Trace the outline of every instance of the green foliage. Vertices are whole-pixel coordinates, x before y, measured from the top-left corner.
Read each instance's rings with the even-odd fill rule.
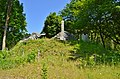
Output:
[[[0,68],[5,69],[9,69],[14,68],[16,64],[15,63],[13,60],[7,59],[1,59],[0,62],[1,66],[0,64]]]
[[[74,49],[74,52],[72,53],[72,57],[70,57],[70,59],[77,60],[78,60],[82,63],[79,65],[84,67],[85,66],[94,66],[103,64],[104,65],[115,65],[119,64],[120,60],[120,52],[119,51],[115,52],[117,51],[110,51],[106,49],[101,45],[96,43],[88,42],[80,41],[79,44],[76,45]]]
[[[65,79],[69,78],[70,79],[80,79],[80,78],[84,79],[88,78],[95,79],[101,79],[99,78],[106,79],[119,79],[120,77],[120,65],[119,67],[120,61],[120,56],[119,51],[110,51],[106,49],[101,45],[94,42],[75,41],[67,42],[63,42],[51,39],[38,39],[36,40],[29,40],[24,43],[23,42],[19,42],[12,50],[8,51],[3,51],[5,52],[0,51],[0,75],[2,79],[4,79],[3,76],[7,77],[11,77],[12,79],[17,78],[22,76],[22,78],[42,79]],[[36,61],[38,50],[40,53],[39,61],[40,62]],[[71,58],[72,60],[69,59]],[[73,73],[74,71],[74,75]]]
[[[45,63],[44,62],[42,69],[42,75],[41,73],[42,79],[47,79],[47,68]]]
[[[20,65],[25,65],[23,64],[35,62],[36,55],[34,55],[36,54],[32,52],[29,54],[23,54],[24,51],[21,51],[21,53],[13,53],[13,51],[7,51],[3,50],[5,51],[0,51],[0,68],[3,69],[9,69],[17,67]]]
[[[30,53],[32,54],[28,54],[27,56],[27,58],[28,56],[27,61],[31,63],[32,62],[34,62],[36,57],[35,53]]]
[[[0,59],[2,64],[0,64],[1,65],[0,68],[4,69],[16,67],[20,65],[23,65],[27,63],[31,63],[36,62],[36,57],[37,59],[38,50],[40,53],[40,61],[45,58],[47,62],[49,60],[48,64],[49,63],[53,63],[55,61],[52,61],[52,56],[58,57],[58,60],[62,60],[60,62],[66,60],[67,58],[67,60],[71,59],[79,62],[78,67],[92,67],[98,65],[118,65],[120,61],[120,52],[112,50],[112,51],[106,49],[101,45],[97,43],[93,42],[86,42],[82,41],[78,42],[78,41],[65,42],[61,42],[56,40],[48,39],[41,39],[37,40],[30,40],[26,42],[19,42],[12,50],[8,51],[1,51],[0,54]],[[49,57],[47,58],[45,57]],[[59,62],[57,63],[59,64]],[[61,63],[60,65],[62,65]],[[4,66],[5,65],[7,66]]]
[[[52,13],[50,13],[47,17],[44,24],[44,28],[43,28],[42,32],[46,33],[46,37],[49,38],[53,37],[54,36],[58,33],[59,33],[61,28],[60,29],[62,18],[62,17],[58,15],[54,12]]]
[[[66,23],[65,27],[68,31],[73,33],[78,39],[79,37],[82,33],[89,34],[91,41],[102,43],[104,47],[108,48],[112,48],[111,45],[111,44],[115,45],[114,47],[115,49],[117,45],[120,45],[119,27],[120,19],[118,18],[120,15],[120,11],[118,6],[120,6],[120,1],[110,0],[79,0],[71,0],[69,4],[67,4],[65,8],[61,11],[60,12],[61,16],[66,20],[65,25]],[[111,43],[111,40],[115,42]]]
[[[14,59],[16,60],[12,60],[16,62],[14,63],[18,65],[16,66],[23,65],[26,63],[27,58],[25,57],[21,57],[19,56]]]
[[[0,59],[4,59],[8,57],[10,57],[11,53],[9,51],[5,50],[4,51],[0,51]]]
[[[23,4],[20,4],[19,0],[13,0],[12,5],[10,16],[10,19],[8,25],[7,31],[6,44],[8,49],[9,47],[9,49],[13,47],[14,45],[15,47],[15,45],[19,40],[23,39],[23,38],[26,34],[27,30],[26,29],[26,23],[25,19],[26,21],[25,14],[23,12]],[[7,3],[6,5],[7,1],[8,0],[0,0],[0,8],[1,6],[0,13],[0,19],[1,17],[0,24],[0,28],[1,26],[0,31],[0,50],[2,46],[2,42],[3,34],[2,36],[5,26],[4,28],[5,25],[6,15]]]
[[[84,3],[80,0],[70,0],[72,1],[68,4],[67,4],[65,8],[58,13],[63,17],[64,20],[65,18],[65,30],[69,32],[74,34],[76,37],[76,38],[80,38],[78,37],[80,32],[80,30],[79,32],[80,26],[78,30],[78,27],[76,30],[76,26],[75,22],[77,18],[75,17],[78,17],[78,14],[81,9],[81,7],[83,4]]]
[[[69,50],[73,50],[70,48],[72,47],[68,45],[58,41],[49,39],[40,39],[38,40],[29,40],[26,42],[18,42],[18,43],[14,48],[9,51],[0,51],[0,58],[1,62],[0,67],[2,69],[9,69],[27,64],[27,63],[31,63],[36,62],[36,58],[39,58],[37,57],[38,53],[39,51],[40,53],[40,59],[50,55],[54,55],[52,56],[58,55],[58,56],[62,54],[62,50],[63,51],[65,52],[64,56],[68,51],[69,53]],[[69,47],[66,47],[67,46]]]

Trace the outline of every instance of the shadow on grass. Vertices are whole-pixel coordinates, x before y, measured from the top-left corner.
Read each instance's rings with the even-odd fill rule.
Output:
[[[116,51],[110,50],[105,49],[102,45],[96,43],[88,42],[81,41],[77,44],[76,45],[73,51],[71,51],[71,56],[68,58],[71,60],[78,60],[82,63],[80,65],[88,66],[87,65],[89,66],[90,65],[94,66],[92,65],[102,65],[100,64],[109,65],[117,65],[120,61],[120,51]]]

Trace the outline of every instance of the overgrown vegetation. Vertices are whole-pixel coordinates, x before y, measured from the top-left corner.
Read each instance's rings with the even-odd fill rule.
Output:
[[[119,63],[120,58],[119,51],[113,51],[111,52],[103,47],[102,45],[96,43],[90,42],[77,41],[73,42],[64,42],[51,39],[39,39],[37,40],[30,40],[26,42],[19,42],[12,50],[8,51],[1,51],[0,56],[0,79],[3,79],[3,76],[8,77],[12,79],[17,78],[21,78],[34,79],[54,79],[52,78],[59,79],[59,78],[66,79],[96,79],[100,78],[104,79],[118,79],[120,78]],[[39,51],[41,53],[38,55]],[[6,74],[7,72],[7,76]]]
[[[81,41],[77,44],[76,45],[74,51],[70,54],[73,54],[70,56],[73,56],[69,59],[76,60],[78,60],[82,63],[79,65],[84,66],[91,66],[89,67],[93,66],[94,67],[96,65],[118,65],[120,61],[120,51],[108,50],[106,49],[101,45],[97,43],[91,42],[87,42]]]
[[[42,32],[45,32],[47,38],[50,38],[54,36],[59,32],[60,32],[60,26],[62,18],[64,19],[65,23],[65,31],[67,31],[75,35],[75,36],[78,40],[81,39],[81,35],[84,34],[88,34],[89,38],[89,41],[61,41],[50,39],[42,38],[44,39],[33,40],[29,40],[25,42],[17,42],[21,39],[26,35],[26,28],[25,15],[23,12],[23,5],[19,3],[19,0],[13,0],[13,2],[11,2],[12,6],[9,6],[9,4],[6,4],[8,0],[1,0],[0,6],[2,7],[0,10],[0,19],[1,17],[0,24],[0,50],[2,46],[2,38],[7,36],[6,41],[6,43],[4,39],[4,49],[6,46],[11,50],[6,50],[0,51],[0,79],[22,79],[20,78],[27,79],[120,79],[120,44],[120,17],[119,19],[120,13],[120,1],[118,0],[71,0],[69,4],[68,3],[64,9],[60,11],[59,15],[58,15],[54,12],[55,13],[50,13],[50,15],[46,18],[45,25]],[[7,15],[6,11],[7,7],[12,9],[11,10],[9,14],[11,14],[9,22],[9,24],[7,20],[5,23],[6,13]],[[4,25],[9,27],[4,30],[8,33],[4,35],[2,35],[4,31],[3,27]],[[15,47],[13,46],[17,43]],[[9,48],[14,47],[11,49]],[[15,18],[18,17],[20,18]]]
[[[59,18],[56,19],[55,17],[57,16],[61,16],[65,22],[65,31],[67,31],[75,35],[77,39],[80,39],[80,35],[84,34],[88,34],[91,41],[98,42],[102,44],[104,48],[119,50],[120,50],[120,17],[120,0],[71,0],[70,3],[66,4],[66,5],[63,10],[60,11],[58,15],[55,16],[56,13],[50,14],[46,19],[43,31],[45,30],[47,34],[58,34],[56,33],[59,32],[60,28],[57,26],[61,26],[55,24],[60,24],[61,19]],[[47,35],[45,36],[49,37]],[[53,37],[55,35],[51,36]],[[55,22],[52,22],[53,21]]]
[[[42,72],[41,77],[42,75],[42,79],[47,79],[47,68],[45,62],[43,65]]]

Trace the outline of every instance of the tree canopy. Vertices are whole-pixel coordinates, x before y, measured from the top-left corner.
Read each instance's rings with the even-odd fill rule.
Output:
[[[74,34],[78,39],[79,37],[82,33],[87,34],[88,34],[91,41],[99,42],[100,43],[105,47],[109,47],[111,45],[109,44],[119,45],[120,43],[120,17],[120,0],[87,0],[71,0],[70,3],[67,4],[64,9],[59,12],[59,14],[65,21],[65,30],[69,32]],[[46,30],[46,33],[50,33],[53,36],[55,34],[57,33],[53,32],[54,31],[58,32],[60,30],[53,27],[56,26],[56,18],[50,18],[50,16],[56,15],[53,13],[48,16],[46,22],[45,20],[45,25],[44,30]],[[49,17],[49,21],[48,19]],[[51,24],[53,25],[50,25]],[[48,28],[45,28],[46,27]],[[111,42],[112,41],[114,42]]]
[[[45,21],[43,31],[42,32],[46,33],[46,37],[50,38],[54,36],[58,33],[59,33],[61,29],[61,25],[62,17],[58,15],[54,12],[52,13],[50,13],[47,17]]]
[[[12,3],[10,14],[10,19],[9,19],[7,31],[6,36],[6,44],[7,48],[10,48],[14,46],[19,40],[23,38],[27,31],[26,26],[27,23],[26,22],[25,14],[23,12],[23,4],[20,4],[19,0],[13,0]],[[7,15],[6,17],[7,13],[7,1],[9,0],[0,0],[0,8],[1,6],[0,11],[0,28],[1,26],[0,31],[0,48],[1,50],[3,35],[5,27],[5,23],[6,19]]]

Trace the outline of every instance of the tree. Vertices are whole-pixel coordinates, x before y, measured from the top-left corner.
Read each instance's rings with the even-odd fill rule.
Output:
[[[25,36],[27,31],[26,28],[26,23],[25,19],[26,21],[25,14],[23,12],[23,4],[20,4],[19,0],[12,0],[12,7],[10,13],[11,14],[10,17],[6,30],[6,47],[10,49],[11,48],[20,40]],[[1,26],[0,31],[1,29],[0,34],[2,34],[5,33],[4,32],[4,28],[2,27],[7,25],[5,25],[5,20],[7,16],[6,17],[7,13],[7,10],[6,12],[7,8],[6,5],[7,7],[7,0],[1,0],[0,3],[0,7],[1,5],[2,9],[0,9],[0,18],[1,16],[0,24],[0,28]],[[2,36],[1,38],[0,36],[0,39],[3,39],[3,35]],[[2,44],[1,40],[0,41]]]
[[[83,6],[83,1],[79,0],[70,0],[72,1],[68,4],[67,4],[65,8],[58,13],[63,17],[63,18],[65,21],[65,30],[73,34],[77,37],[78,37],[80,32],[79,29],[76,28],[76,23],[75,25],[76,18],[78,15],[79,11],[81,11],[81,7]]]
[[[3,38],[2,50],[4,50],[6,46],[6,35],[8,24],[8,23],[10,16],[12,5],[12,0],[8,0],[7,3],[7,10],[6,17],[5,26]]]
[[[107,44],[108,43],[112,40],[115,42],[113,43],[120,44],[120,34],[119,30],[120,26],[119,27],[120,19],[117,17],[120,17],[120,10],[119,5],[120,7],[120,1],[118,0],[117,1],[113,0],[70,0],[72,1],[68,4],[66,6],[62,11],[60,11],[61,16],[66,19],[66,24],[68,25],[67,23],[72,23],[69,26],[69,30],[73,30],[74,28],[74,31],[71,31],[75,34],[81,33],[85,33],[89,34],[90,39],[93,41],[93,40],[97,42],[97,41],[102,43],[105,48]],[[78,36],[77,34],[76,36]]]
[[[101,39],[101,41],[104,47],[106,46],[105,43],[109,42],[105,40],[113,40],[115,43],[120,44],[120,37],[119,39],[120,33],[118,32],[119,30],[118,31],[119,25],[119,20],[120,20],[119,18],[115,18],[115,16],[112,15],[115,13],[117,13],[116,17],[117,16],[119,17],[120,13],[119,15],[120,11],[116,10],[116,3],[119,3],[112,0],[106,0],[102,1],[94,0],[92,1],[86,2],[85,6],[83,7],[83,11],[79,13],[79,17],[77,18],[80,20],[77,20],[78,24],[82,24],[81,25],[84,30],[87,29],[89,32],[90,34],[91,32],[96,34],[99,35],[94,37],[100,37]]]
[[[46,37],[49,38],[53,37],[54,36],[58,33],[59,33],[61,29],[61,25],[62,17],[58,15],[54,12],[52,13],[50,13],[47,17],[44,24],[44,28],[43,28],[42,32],[46,33]]]
[[[5,15],[6,9],[5,4],[6,6],[6,0],[0,0],[0,8],[1,6],[0,11],[0,49],[2,49],[2,39],[3,41],[2,37],[3,39],[3,35],[4,29],[3,31],[3,26],[5,26]],[[3,6],[3,4],[4,4],[4,5]]]

